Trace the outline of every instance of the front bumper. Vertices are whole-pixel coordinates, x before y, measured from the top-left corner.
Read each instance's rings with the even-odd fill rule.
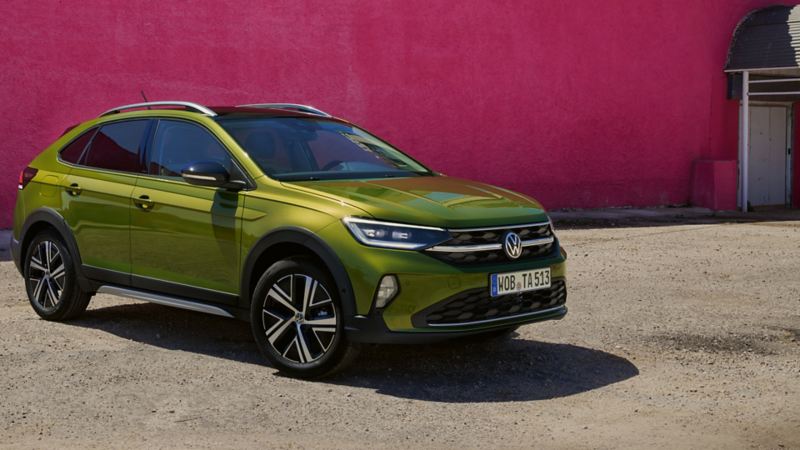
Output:
[[[431,326],[419,320],[420,316],[431,308],[465,292],[488,292],[490,274],[550,267],[552,280],[566,283],[566,254],[556,243],[551,253],[540,258],[512,261],[504,261],[490,265],[462,266],[447,263],[419,251],[394,250],[364,246],[358,243],[343,229],[335,224],[318,233],[342,259],[353,289],[354,305],[354,314],[347,318],[345,324],[349,337],[355,341],[376,343],[407,342],[424,342],[480,333],[488,330],[547,320],[563,318],[567,311],[563,301],[553,304],[542,304],[541,308],[526,309],[524,314],[516,314],[512,311],[495,320],[468,321],[454,326]],[[399,293],[384,309],[374,308],[373,300],[381,277],[389,274],[395,275],[399,282]]]
[[[403,344],[428,343],[441,341],[480,334],[490,330],[510,327],[549,320],[561,320],[568,311],[565,304],[555,308],[525,315],[524,317],[510,317],[485,325],[442,330],[421,329],[400,331],[391,331],[379,313],[354,317],[346,328],[349,339],[356,342],[382,344]]]

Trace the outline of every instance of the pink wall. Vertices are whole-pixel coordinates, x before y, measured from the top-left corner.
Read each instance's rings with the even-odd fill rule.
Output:
[[[707,160],[699,159],[694,162],[692,185],[691,204],[716,210],[737,210],[738,160]]]
[[[176,2],[154,1],[52,1],[4,0],[0,20],[0,136],[0,226],[9,226],[18,171],[67,127],[116,105],[138,101],[141,88],[153,99],[187,99],[211,105],[261,101],[292,101],[312,104],[361,124],[444,173],[474,178],[532,194],[551,208],[673,204],[689,202],[693,160],[736,158],[736,104],[725,100],[725,77],[722,70],[733,27],[749,11],[775,2],[760,0],[736,0],[502,1],[462,0],[442,3],[428,0],[368,1],[348,0],[265,2]]]

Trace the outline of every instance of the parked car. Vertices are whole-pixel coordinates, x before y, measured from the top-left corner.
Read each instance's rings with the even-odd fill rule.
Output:
[[[310,378],[328,375],[352,361],[361,343],[423,342],[479,334],[498,336],[526,323],[562,318],[566,313],[565,254],[541,205],[527,196],[481,183],[442,175],[353,124],[306,105],[264,104],[211,108],[188,102],[152,102],[118,107],[69,130],[33,160],[20,174],[11,248],[34,311],[45,320],[64,321],[80,316],[95,293],[107,293],[248,321],[259,349],[276,368],[295,376]]]

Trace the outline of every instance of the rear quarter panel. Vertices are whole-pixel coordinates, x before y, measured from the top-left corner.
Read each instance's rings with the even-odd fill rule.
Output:
[[[30,162],[28,166],[37,169],[36,175],[23,190],[18,190],[13,221],[14,226],[13,235],[18,241],[23,238],[22,233],[27,219],[37,210],[45,208],[56,212],[63,218],[65,214],[66,201],[69,196],[64,189],[68,176],[72,170],[72,167],[58,160],[59,151],[74,139],[99,122],[97,118],[76,126],[57,139]]]
[[[72,139],[66,136],[61,138],[45,150],[28,165],[37,169],[37,173],[24,189],[17,191],[17,198],[14,211],[14,227],[13,234],[16,239],[21,239],[22,228],[28,216],[34,211],[40,208],[50,208],[60,212],[63,207],[63,195],[67,194],[62,190],[63,181],[71,168],[57,161],[57,153],[63,144]]]

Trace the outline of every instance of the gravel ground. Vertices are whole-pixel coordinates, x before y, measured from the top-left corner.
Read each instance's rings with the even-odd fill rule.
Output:
[[[491,342],[478,339],[427,346],[377,346],[366,349],[351,370],[319,383],[284,378],[262,363],[245,323],[102,295],[94,299],[86,316],[69,324],[40,321],[27,304],[19,276],[10,262],[0,262],[0,267],[0,381],[0,447],[348,447],[395,448],[403,446],[487,448],[545,447],[576,448],[647,447],[738,448],[800,448],[800,221],[729,224],[719,223],[560,230],[562,240],[569,253],[570,312],[564,320],[523,327],[513,338]]]

